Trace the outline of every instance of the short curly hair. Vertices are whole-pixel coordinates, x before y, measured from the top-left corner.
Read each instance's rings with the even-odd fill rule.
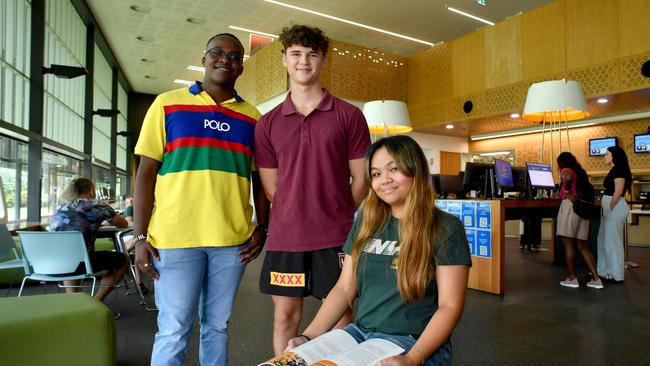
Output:
[[[282,32],[280,35],[279,39],[283,45],[283,53],[290,47],[294,45],[298,45],[311,48],[317,51],[321,51],[325,55],[327,54],[329,46],[329,40],[319,28],[306,26],[307,25],[294,25],[289,28],[283,28]]]

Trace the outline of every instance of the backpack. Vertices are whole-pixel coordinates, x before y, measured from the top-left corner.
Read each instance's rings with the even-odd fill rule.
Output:
[[[595,216],[598,212],[594,202],[595,202],[595,191],[593,186],[589,181],[583,182],[578,181],[576,188],[577,197],[573,202],[573,211],[580,217],[588,220]]]

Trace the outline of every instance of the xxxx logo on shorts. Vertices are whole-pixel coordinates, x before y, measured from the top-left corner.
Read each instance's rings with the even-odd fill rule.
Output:
[[[290,273],[270,272],[270,284],[272,285],[286,287],[305,287],[305,273]]]

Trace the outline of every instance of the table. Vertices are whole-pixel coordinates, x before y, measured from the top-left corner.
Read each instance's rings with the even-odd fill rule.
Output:
[[[638,264],[629,260],[629,250],[628,246],[629,244],[628,229],[628,225],[638,225],[639,221],[639,216],[650,216],[650,210],[646,209],[631,209],[628,218],[624,227],[624,251],[625,263],[624,265],[626,269],[631,268],[637,268],[640,266]],[[643,206],[649,203],[647,202],[642,202]],[[635,204],[634,200],[631,204]]]
[[[505,220],[518,220],[533,215],[540,217],[553,219],[552,232],[552,237],[555,237],[556,218],[561,204],[561,199],[494,199],[492,200],[437,200],[437,206],[461,219],[465,225],[472,252],[472,266],[469,274],[468,287],[474,289],[500,295],[505,293],[504,279],[505,269]],[[555,254],[553,244],[549,250],[552,260]],[[472,234],[474,239],[472,244]]]
[[[8,229],[12,236],[15,236],[17,231],[44,231],[47,224],[39,222],[19,222],[17,223],[12,223],[6,224],[7,229]]]

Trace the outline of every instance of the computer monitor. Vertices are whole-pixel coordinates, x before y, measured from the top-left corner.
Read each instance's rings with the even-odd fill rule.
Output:
[[[650,133],[646,134],[638,134],[634,136],[634,153],[650,153]]]
[[[590,139],[589,142],[589,156],[604,156],[608,147],[617,145],[617,137],[604,137],[606,138]]]
[[[498,185],[500,186],[502,191],[506,189],[510,189],[514,187],[513,174],[510,162],[500,159],[495,159],[495,168],[497,180]]]
[[[463,190],[466,192],[473,191],[477,191],[486,198],[493,198],[495,190],[494,183],[494,164],[488,163],[466,162],[463,181]]]
[[[429,176],[434,190],[434,193],[437,195],[441,195],[442,193],[440,186],[440,174],[433,174]]]
[[[513,166],[511,167],[513,178],[514,188],[505,190],[508,191],[520,192],[523,194],[522,197],[530,196],[529,183],[527,169],[525,166]]]
[[[527,163],[528,176],[530,180],[530,184],[533,189],[555,189],[555,185],[552,171],[551,166],[547,164]]]
[[[440,195],[446,197],[453,193],[458,197],[462,196],[463,188],[463,183],[462,178],[458,175],[446,175],[440,174],[438,178],[439,178],[440,191]]]

